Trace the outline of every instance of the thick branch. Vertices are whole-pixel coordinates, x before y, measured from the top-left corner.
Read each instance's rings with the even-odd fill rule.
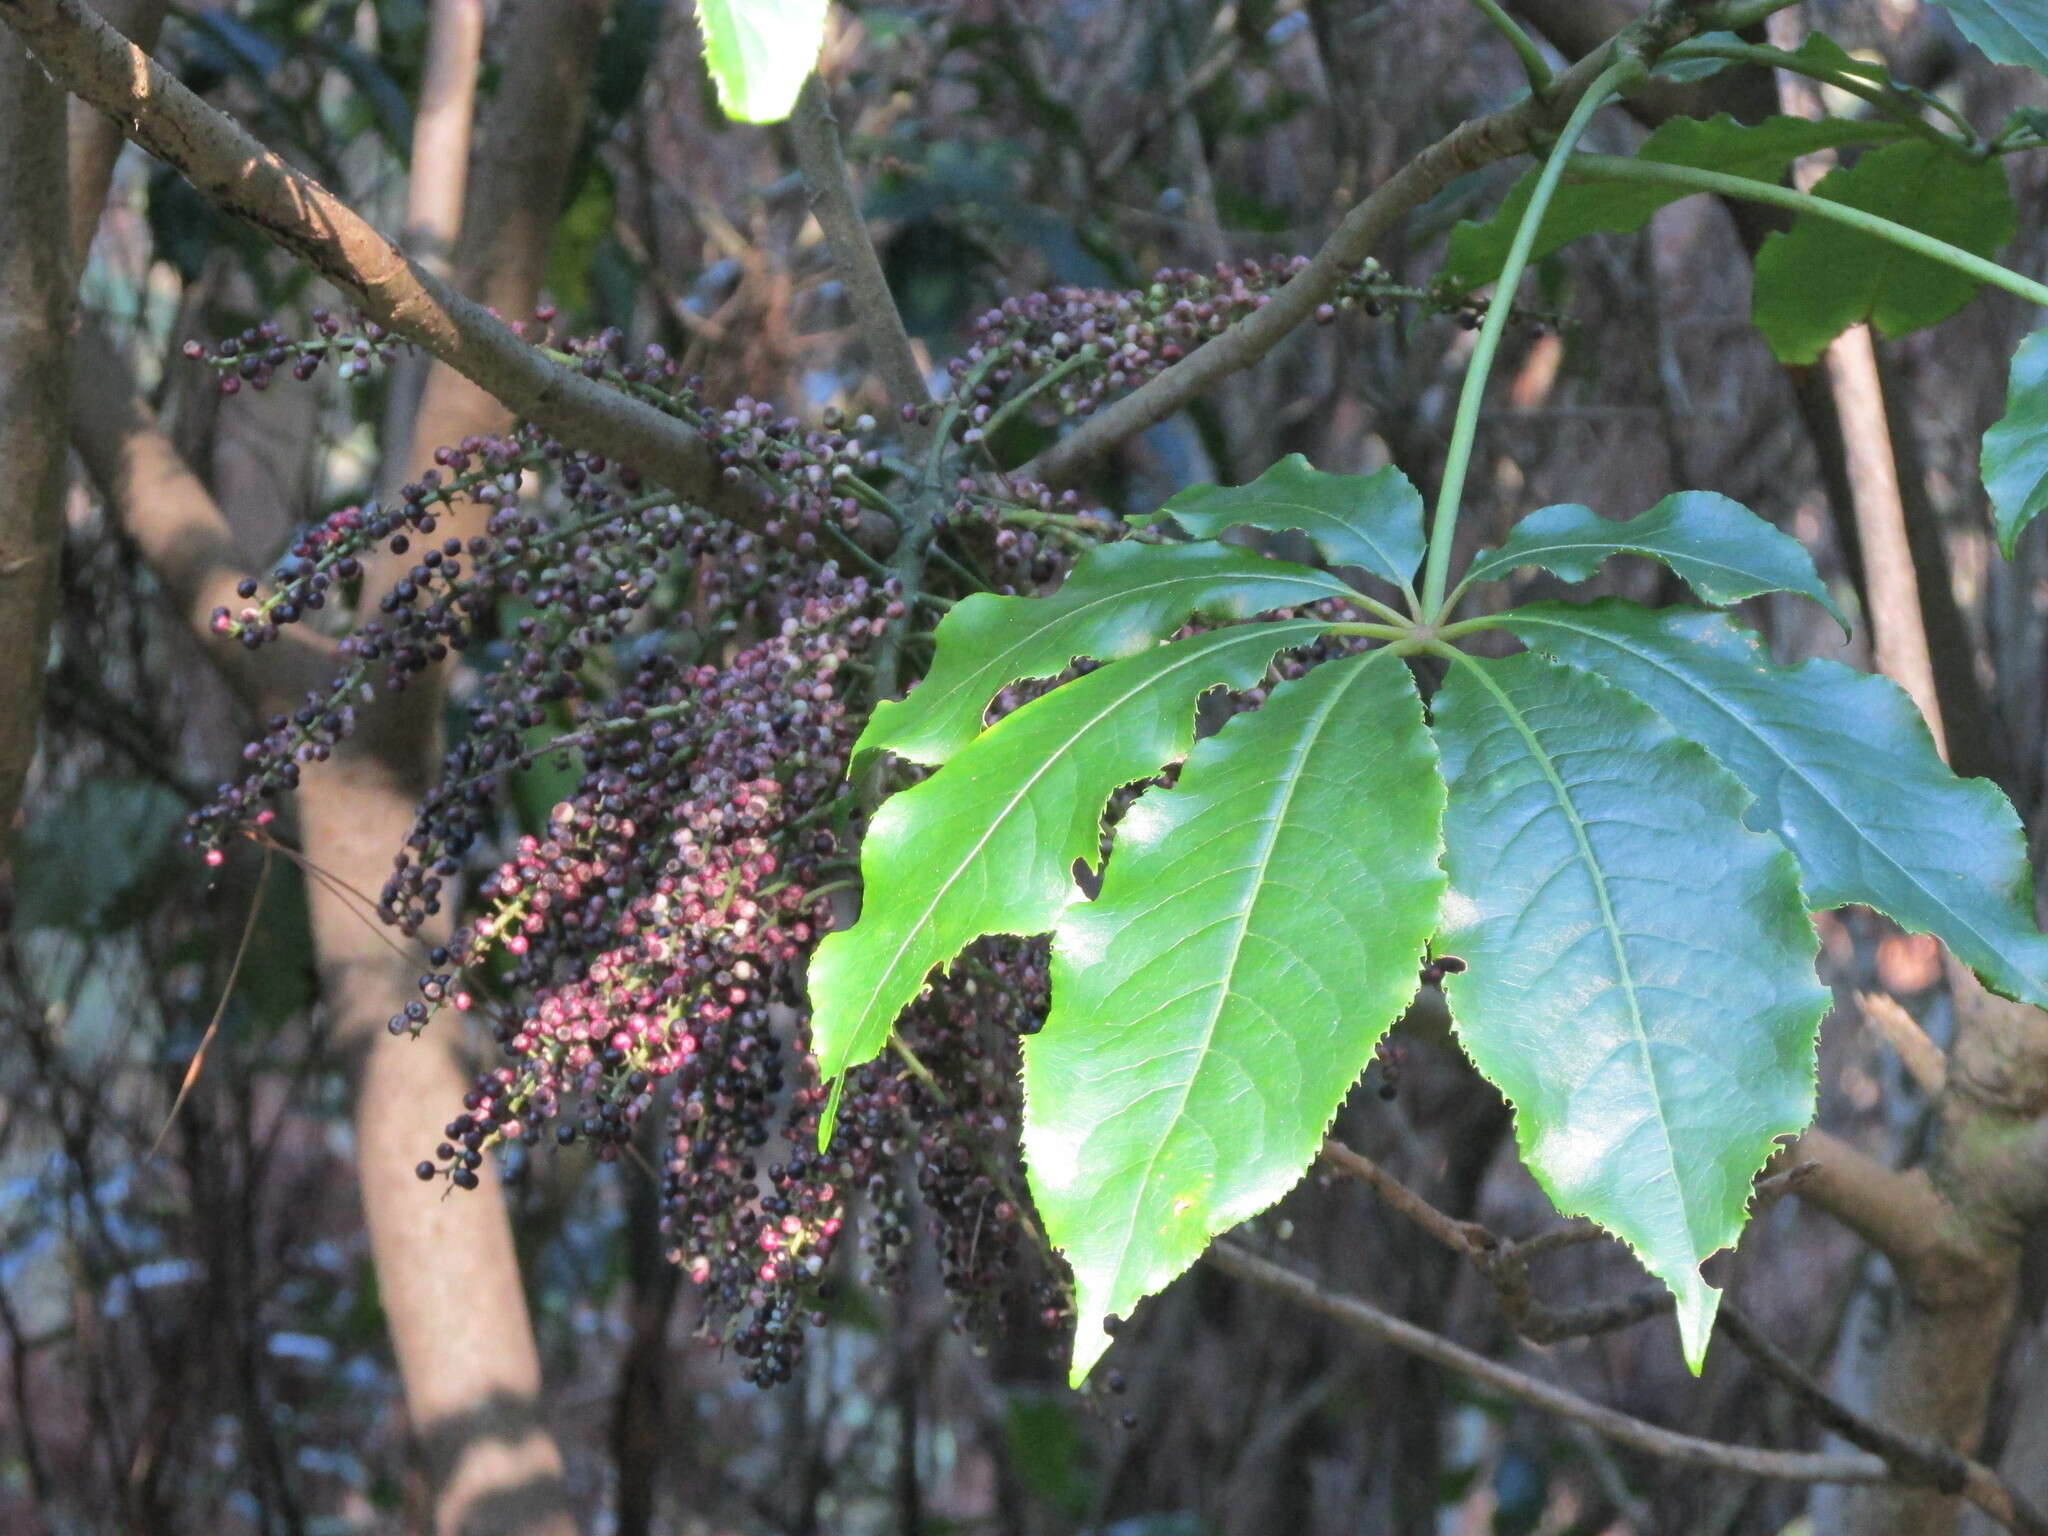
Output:
[[[1938,1277],[1950,1248],[1954,1214],[1922,1170],[1896,1171],[1816,1126],[1783,1149],[1773,1161],[1774,1168],[1802,1162],[1814,1165],[1795,1187],[1798,1196],[1825,1211],[1883,1254],[1912,1282],[1917,1277]]]
[[[123,140],[118,125],[75,98],[68,106],[71,260],[74,273],[84,270]],[[167,0],[97,0],[97,8],[112,27],[145,49],[153,47],[168,7]]]
[[[1558,77],[1550,93],[1466,122],[1419,154],[1349,212],[1304,269],[1275,293],[1265,305],[1090,420],[1027,464],[1019,473],[1047,483],[1059,483],[1126,440],[1173,415],[1225,377],[1251,367],[1330,299],[1399,222],[1458,178],[1491,163],[1530,151],[1545,133],[1556,129],[1624,44],[1642,44],[1650,56],[1690,33],[1691,24],[1671,6],[1661,6]]]
[[[757,504],[722,484],[705,442],[688,427],[649,405],[589,380],[520,340],[504,323],[421,267],[318,183],[289,165],[224,115],[210,107],[78,0],[0,0],[0,14],[60,85],[117,119],[126,135],[176,169],[222,210],[242,219],[335,284],[370,318],[469,377],[515,412],[568,441],[625,461],[677,494],[730,516],[751,517]]]
[[[1416,1354],[1510,1396],[1645,1453],[1701,1470],[1796,1482],[1881,1483],[1893,1476],[1883,1460],[1869,1454],[1836,1455],[1775,1451],[1709,1441],[1663,1429],[1527,1375],[1387,1313],[1357,1298],[1334,1295],[1306,1277],[1255,1255],[1234,1242],[1220,1241],[1210,1251],[1208,1261],[1228,1274],[1282,1296],[1365,1337]]]

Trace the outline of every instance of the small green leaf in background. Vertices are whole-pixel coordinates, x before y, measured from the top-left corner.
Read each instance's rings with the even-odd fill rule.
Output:
[[[1770,591],[1799,592],[1822,604],[1847,630],[1846,620],[1817,575],[1810,556],[1797,541],[1730,498],[1707,490],[1674,493],[1633,519],[1617,523],[1577,504],[1559,504],[1532,512],[1515,525],[1499,548],[1480,552],[1466,574],[1466,582],[1503,579],[1518,567],[1537,565],[1571,582],[1587,580],[1610,556],[1627,553],[1651,558],[1665,564],[1711,604],[1727,605]]]
[[[1433,703],[1449,794],[1444,836],[1450,885],[1437,947],[1468,964],[1445,988],[1459,1038],[1473,1062],[1512,1102],[1522,1157],[1562,1213],[1589,1216],[1627,1242],[1676,1296],[1685,1357],[1699,1371],[1720,1295],[1701,1278],[1699,1264],[1741,1234],[1753,1180],[1781,1136],[1804,1128],[1814,1109],[1817,1028],[1830,1000],[1813,975],[1817,944],[1792,858],[1776,838],[1744,827],[1745,788],[1640,701],[1592,674],[1525,653],[1502,661],[1461,658]]]
[[[87,934],[112,932],[136,922],[155,905],[164,886],[177,877],[180,863],[176,841],[188,808],[176,793],[156,781],[108,776],[85,781],[29,822],[16,855],[16,916],[22,928],[58,928]]]
[[[1987,780],[1960,780],[1941,761],[1917,708],[1894,683],[1820,658],[1779,668],[1756,637],[1719,614],[1674,609],[1655,611],[1612,599],[1583,606],[1546,603],[1516,609],[1505,621],[1529,646],[1600,674],[1644,700],[1684,736],[1702,745],[1755,796],[1748,824],[1779,833],[1801,863],[1809,900],[1817,910],[1853,904],[1871,906],[1913,931],[1933,933],[2003,995],[2048,1007],[2048,940],[2034,926],[2031,875],[2020,821],[2003,794]]]
[[[1380,651],[1326,663],[1194,747],[1174,788],[1151,791],[1124,816],[1098,899],[1069,905],[1054,932],[1051,1010],[1043,1030],[1025,1041],[1025,1150],[1034,1202],[1074,1274],[1077,1318],[1072,1380],[1077,1386],[1108,1345],[1103,1319],[1124,1314],[1190,1267],[1214,1237],[1270,1206],[1297,1183],[1382,1034],[1412,1000],[1444,883],[1438,864],[1444,791],[1414,682],[1401,659]]]
[[[2019,534],[2048,504],[2048,331],[2041,331],[2026,339],[2013,358],[2005,416],[1984,434],[1980,470],[1993,510],[2001,551],[2011,560]]]
[[[717,87],[721,107],[728,117],[740,122],[767,123],[786,119],[815,64],[823,42],[827,0],[699,0],[698,12],[707,66]]]
[[[1711,119],[1675,118],[1653,131],[1637,152],[1638,159],[1776,182],[1802,154],[1895,136],[1898,125],[1838,119],[1809,120],[1781,115],[1747,126],[1724,114]],[[1566,179],[1547,210],[1531,257],[1536,260],[1586,235],[1604,232],[1639,232],[1657,210],[1687,195],[1683,189],[1623,183],[1573,182]],[[1452,230],[1442,279],[1455,291],[1467,291],[1497,280],[1539,173],[1533,170],[1514,186],[1490,218],[1482,222],[1463,221]]]
[[[1055,676],[1080,657],[1109,662],[1137,653],[1163,640],[1193,617],[1228,621],[1351,593],[1343,581],[1322,572],[1221,544],[1158,546],[1126,542],[1098,547],[1082,557],[1057,593],[1041,598],[973,594],[959,601],[939,623],[931,669],[903,700],[878,703],[854,750],[856,772],[868,754],[883,748],[910,761],[937,766],[979,735],[995,695],[1014,682]]]
[[[1977,291],[1978,280],[1947,265],[1829,220],[1801,215],[1789,230],[1768,236],[1756,260],[1752,318],[1780,361],[1807,365],[1817,360],[1830,342],[1851,326],[1867,320],[1882,337],[1898,337],[1941,321],[1963,307]],[[1972,161],[1940,145],[1916,139],[1867,152],[1854,166],[1833,170],[1814,187],[1814,195],[1880,216],[1987,258],[2013,237],[2017,216],[2002,163],[1995,157]]]
[[[828,1081],[881,1053],[896,1019],[935,967],[950,961],[975,939],[993,933],[1031,936],[1048,931],[1079,892],[1072,873],[1077,862],[1093,866],[1099,858],[1102,814],[1111,793],[1183,757],[1194,740],[1196,700],[1211,688],[1256,686],[1275,654],[1311,643],[1324,629],[1317,622],[1296,621],[1242,626],[1183,639],[1118,661],[1034,700],[976,738],[929,778],[883,803],[861,846],[864,907],[856,925],[826,936],[811,960],[808,978],[815,1052]],[[821,1142],[831,1131],[829,1114],[821,1125]]]
[[[1155,513],[1132,520],[1142,526],[1170,518],[1196,538],[1211,538],[1237,526],[1272,532],[1304,532],[1323,558],[1335,565],[1359,567],[1398,586],[1410,581],[1424,552],[1423,503],[1419,493],[1399,470],[1390,466],[1369,475],[1332,474],[1314,469],[1298,452],[1278,461],[1252,483],[1241,487],[1199,486],[1180,492]]]
[[[1933,0],[1949,12],[1964,35],[1994,62],[2028,67],[2048,76],[2048,0]]]

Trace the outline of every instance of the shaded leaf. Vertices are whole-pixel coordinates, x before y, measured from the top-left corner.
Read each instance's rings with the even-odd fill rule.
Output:
[[[1757,637],[1716,614],[1679,610],[1652,611],[1615,599],[1582,606],[1542,603],[1514,611],[1506,622],[1530,646],[1596,672],[1647,702],[1683,735],[1703,745],[1755,795],[1748,824],[1779,833],[1801,863],[1809,899],[1818,910],[1856,903],[1873,907],[1911,930],[1935,933],[1997,991],[2038,1004],[2048,1004],[2048,941],[2033,926],[2031,876],[2020,822],[2003,795],[1987,780],[1960,780],[1940,761],[1918,709],[1891,681],[1817,658],[1786,669],[1773,662]]]
[[[1778,180],[1796,158],[1815,151],[1896,136],[1898,125],[1835,119],[1812,120],[1780,116],[1747,126],[1724,114],[1709,119],[1675,118],[1656,129],[1636,152],[1638,159],[1772,181]],[[1567,179],[1558,189],[1546,213],[1531,257],[1536,260],[1586,235],[1602,232],[1632,233],[1641,230],[1658,209],[1689,194],[1682,189],[1625,183],[1573,182]],[[1539,172],[1531,171],[1514,186],[1490,218],[1481,223],[1461,222],[1452,230],[1442,281],[1460,292],[1497,280]]]
[[[815,1052],[828,1080],[882,1051],[895,1021],[935,967],[950,961],[975,939],[993,933],[1029,935],[1047,932],[1078,893],[1072,872],[1077,862],[1093,865],[1099,857],[1101,817],[1110,793],[1183,757],[1194,739],[1194,702],[1211,687],[1253,687],[1278,651],[1312,642],[1324,628],[1312,621],[1240,626],[1180,640],[1110,664],[1027,704],[972,741],[928,779],[888,799],[876,814],[861,847],[864,907],[856,925],[827,936],[813,955],[808,978]]]
[[[1335,565],[1358,566],[1398,586],[1410,581],[1424,552],[1423,505],[1419,493],[1399,470],[1390,466],[1369,475],[1330,474],[1315,469],[1298,452],[1276,462],[1255,481],[1242,487],[1198,486],[1180,492],[1156,512],[1132,520],[1141,526],[1170,518],[1196,538],[1211,538],[1237,526],[1273,532],[1301,531],[1324,558]]]
[[[16,855],[16,917],[22,928],[60,928],[82,933],[109,933],[137,921],[154,904],[156,893],[179,872],[176,840],[188,808],[178,795],[160,783],[139,779],[103,777],[85,781],[29,822]]]
[[[1752,305],[1754,321],[1779,360],[1803,365],[1816,361],[1829,343],[1850,326],[1867,320],[1882,337],[1897,337],[1939,322],[1966,304],[1979,287],[1976,279],[1943,263],[1828,220],[1801,215],[1789,230],[1770,234],[1756,257]],[[2002,164],[1995,157],[1975,162],[1939,145],[1916,139],[1867,152],[1854,166],[1833,170],[1815,186],[1813,195],[1878,215],[1986,258],[2013,237],[2017,217]]]
[[[1083,556],[1059,591],[1043,599],[977,594],[958,602],[936,627],[934,660],[927,676],[902,700],[879,703],[855,746],[855,766],[876,749],[931,766],[942,763],[982,732],[987,709],[998,693],[1015,681],[1056,676],[1078,658],[1113,661],[1151,647],[1194,617],[1224,621],[1350,593],[1351,589],[1332,575],[1221,544],[1158,546],[1126,542],[1099,547]]]
[[[1933,0],[1952,15],[1958,27],[1973,44],[1995,62],[2024,66],[2048,76],[2048,0]]]
[[[1847,630],[1847,622],[1815,572],[1811,558],[1800,543],[1730,498],[1707,490],[1674,493],[1633,519],[1617,522],[1602,517],[1582,505],[1562,504],[1539,509],[1518,522],[1498,549],[1479,552],[1465,576],[1466,581],[1501,580],[1521,566],[1539,566],[1571,582],[1587,580],[1613,554],[1633,554],[1655,559],[1670,568],[1711,604],[1726,605],[1770,591],[1796,591],[1822,604]]]
[[[1432,705],[1449,793],[1444,835],[1450,885],[1438,947],[1468,964],[1445,988],[1460,1040],[1475,1064],[1512,1101],[1522,1158],[1563,1213],[1589,1216],[1627,1242],[1675,1295],[1687,1363],[1699,1371],[1720,1295],[1699,1276],[1700,1262],[1739,1236],[1753,1180],[1780,1136],[1803,1128],[1814,1109],[1816,1031],[1829,1000],[1812,973],[1817,946],[1792,859],[1777,839],[1743,826],[1744,786],[1633,696],[1591,674],[1527,653],[1500,661],[1464,659]]]
[[[1054,933],[1050,1017],[1024,1045],[1026,1100],[1024,1143],[1035,1204],[1074,1272],[1077,1316],[1073,1377],[1077,1385],[1109,1343],[1102,1320],[1128,1311],[1194,1263],[1211,1239],[1269,1206],[1298,1181],[1381,1035],[1412,999],[1444,882],[1438,864],[1444,792],[1413,681],[1400,659],[1381,651],[1326,663],[1193,748],[1174,789],[1148,792],[1122,820],[1098,900],[1068,906]]]
[[[1984,435],[1981,460],[1982,478],[1993,509],[2001,551],[2011,560],[2019,534],[2048,504],[2048,331],[2040,331],[2024,341],[2013,358],[2005,416]]]
[[[721,107],[732,120],[753,123],[776,122],[788,116],[822,46],[827,0],[698,0],[698,13],[707,66],[717,87]]]

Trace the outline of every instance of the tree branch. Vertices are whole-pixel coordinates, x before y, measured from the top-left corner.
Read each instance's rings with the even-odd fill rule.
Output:
[[[1224,1239],[1212,1247],[1207,1260],[1221,1271],[1281,1296],[1368,1339],[1413,1353],[1565,1420],[1582,1424],[1609,1438],[1643,1452],[1696,1469],[1794,1482],[1881,1483],[1894,1479],[1884,1460],[1872,1454],[1834,1455],[1766,1450],[1705,1440],[1661,1428],[1525,1374],[1385,1312],[1358,1298],[1334,1295],[1301,1274],[1257,1256],[1238,1244]]]
[[[1662,3],[1555,79],[1551,92],[1465,123],[1418,154],[1349,213],[1302,271],[1276,292],[1265,305],[1055,443],[1018,472],[1044,483],[1060,483],[1122,442],[1169,417],[1224,378],[1254,365],[1333,296],[1400,221],[1459,177],[1488,164],[1530,151],[1543,135],[1557,128],[1622,47],[1641,47],[1650,59],[1694,29],[1685,7]]]
[[[835,262],[848,287],[851,309],[873,368],[896,405],[924,405],[932,398],[922,369],[918,366],[907,332],[869,235],[848,168],[823,76],[813,73],[801,92],[790,123],[792,139],[811,205]]]
[[[1813,1419],[1859,1448],[1882,1457],[1900,1481],[1964,1497],[1998,1523],[2025,1536],[2044,1536],[2043,1518],[2024,1497],[2006,1485],[1991,1469],[1946,1447],[1906,1435],[1859,1414],[1827,1392],[1735,1308],[1724,1303],[1718,1317],[1719,1327],[1762,1371],[1783,1386]]]
[[[685,499],[745,522],[763,514],[758,499],[722,482],[706,443],[688,427],[644,402],[597,384],[525,343],[502,322],[407,257],[351,209],[208,105],[78,0],[0,0],[0,14],[58,83],[118,121],[125,135],[183,174],[204,195],[333,282],[370,318],[459,371],[520,415],[567,441],[627,462]]]

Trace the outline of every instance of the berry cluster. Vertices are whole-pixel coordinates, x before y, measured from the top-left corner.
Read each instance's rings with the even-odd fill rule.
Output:
[[[1211,271],[1162,268],[1147,288],[1121,291],[1067,287],[1007,299],[976,320],[971,345],[950,367],[970,403],[960,429],[964,442],[979,442],[1006,409],[1042,400],[1053,414],[1088,416],[1110,395],[1139,385],[1270,301],[1273,293],[1308,267],[1308,257],[1218,263]],[[1326,322],[1351,309],[1378,316],[1391,300],[1422,294],[1393,284],[1370,259],[1317,316]],[[997,403],[1015,385],[1020,385],[1007,407]]]

